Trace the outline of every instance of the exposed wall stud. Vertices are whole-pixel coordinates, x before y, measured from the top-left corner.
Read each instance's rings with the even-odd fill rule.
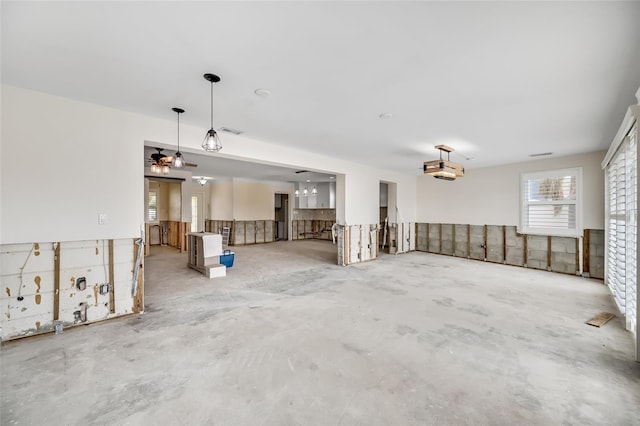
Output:
[[[109,309],[112,314],[116,312],[115,307],[115,276],[114,253],[114,240],[110,239],[108,243],[109,257],[109,282],[110,286],[109,299]],[[146,239],[148,242],[148,237]]]
[[[54,256],[54,297],[53,316],[53,320],[55,321],[59,320],[59,313],[60,299],[59,301],[60,293],[60,259],[61,255],[60,248],[60,242],[55,243]]]
[[[590,230],[586,228],[584,232],[583,249],[583,274],[590,274]]]
[[[547,236],[547,270],[550,271],[552,270],[551,264],[552,266],[552,236]]]

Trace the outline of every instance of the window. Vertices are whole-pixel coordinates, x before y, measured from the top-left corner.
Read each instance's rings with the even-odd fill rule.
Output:
[[[149,191],[148,196],[148,221],[151,222],[157,222],[158,220],[157,197],[157,192],[155,191]]]
[[[634,127],[625,138],[605,167],[606,187],[606,223],[607,233],[605,267],[605,281],[609,287],[618,308],[625,316],[627,329],[636,333],[637,297],[637,168],[637,132]]]
[[[198,224],[198,196],[192,196],[191,201],[191,208],[192,216],[191,225],[191,232],[197,232]]]
[[[521,208],[520,233],[531,234],[578,237],[582,236],[582,190],[581,186],[582,176],[582,168],[574,168],[531,173],[522,173],[521,178]]]

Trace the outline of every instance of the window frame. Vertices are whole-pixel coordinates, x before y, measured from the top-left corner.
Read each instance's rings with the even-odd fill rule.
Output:
[[[523,234],[534,235],[569,237],[573,237],[578,238],[583,236],[583,167],[572,167],[570,168],[556,169],[532,172],[524,172],[520,174],[520,183],[519,190],[520,208],[518,232]],[[576,195],[575,200],[568,200],[548,201],[544,203],[530,202],[526,199],[525,183],[532,180],[561,178],[566,176],[575,176],[576,180]],[[575,205],[575,229],[571,228],[536,227],[526,226],[528,207],[535,204],[566,205]]]

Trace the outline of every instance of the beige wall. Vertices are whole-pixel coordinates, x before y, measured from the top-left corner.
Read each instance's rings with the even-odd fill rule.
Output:
[[[168,220],[173,221],[182,221],[182,201],[181,184],[175,183],[164,183],[161,185],[167,187],[168,211]]]
[[[209,209],[205,216],[207,219],[220,220],[233,220],[233,182],[230,180],[226,181],[214,181],[210,183],[209,194]]]
[[[233,201],[233,218],[236,220],[274,220],[275,214],[275,208],[274,191],[272,185],[267,183],[238,181],[234,180]]]
[[[417,222],[473,224],[478,225],[519,225],[519,185],[521,173],[583,166],[583,228],[604,229],[604,175],[600,164],[605,155],[603,151],[564,157],[543,159],[497,167],[468,170],[463,178],[452,181],[439,180],[429,176],[419,176],[417,184]]]

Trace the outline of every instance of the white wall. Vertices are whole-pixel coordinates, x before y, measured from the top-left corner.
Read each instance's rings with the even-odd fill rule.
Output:
[[[519,195],[520,174],[524,172],[540,171],[583,166],[583,228],[604,229],[604,175],[600,164],[605,155],[604,151],[564,157],[543,159],[497,167],[467,170],[465,177],[450,181],[439,180],[429,176],[422,176],[418,178],[416,197],[418,201],[417,210],[417,222],[452,223],[482,225],[518,225],[520,200]]]
[[[143,151],[145,141],[160,145],[173,145],[175,138],[175,123],[174,119],[163,120],[14,87],[2,85],[2,116],[0,169],[0,244],[40,241],[77,241],[99,239],[131,238],[139,235],[145,218]],[[407,220],[415,220],[416,177],[370,167],[333,157],[267,143],[246,137],[224,134],[224,150],[217,155],[228,158],[256,160],[268,163],[333,173],[337,174],[337,217],[342,223],[357,224],[378,223],[378,182],[382,181],[398,182],[398,204]],[[202,152],[200,145],[205,127],[181,126],[181,149]],[[97,217],[101,213],[107,214],[107,223],[99,226]],[[190,212],[183,211],[182,221],[190,221]]]
[[[95,239],[128,238],[140,236],[140,225],[144,222],[144,185],[142,160],[143,154],[143,139],[129,131],[127,114],[116,110],[6,86],[2,86],[2,116],[0,168],[1,217],[0,228],[0,244],[42,241],[71,241]],[[98,223],[99,213],[107,214],[107,221],[103,226]]]

